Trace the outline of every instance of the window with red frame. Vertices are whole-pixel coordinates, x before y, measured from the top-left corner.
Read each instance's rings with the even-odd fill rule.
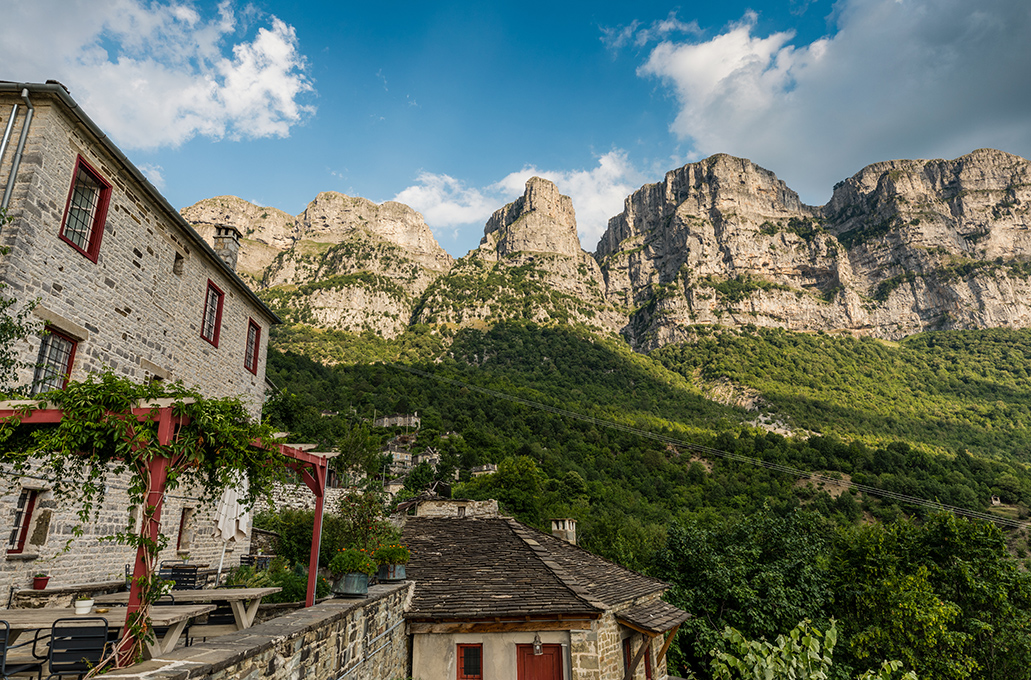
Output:
[[[631,638],[625,638],[622,642],[623,647],[624,667],[624,671],[628,671],[633,659],[633,655],[631,642]],[[653,679],[650,657],[651,657],[651,649],[649,648],[644,655],[645,676],[647,680]],[[646,641],[644,643],[650,646],[650,642]]]
[[[36,364],[30,392],[35,395],[56,389],[62,389],[66,386],[71,370],[77,344],[76,340],[48,326],[47,334],[43,336]]]
[[[224,292],[209,280],[206,292],[204,313],[202,323],[201,336],[207,341],[218,348],[224,296]]]
[[[457,674],[457,680],[483,680],[482,661],[482,644],[459,644],[457,647],[457,659],[458,663]]]
[[[111,193],[111,185],[82,158],[78,156],[59,238],[65,241],[94,262],[97,260]]]
[[[13,525],[9,538],[7,548],[7,553],[22,553],[26,542],[38,494],[38,490],[22,488],[15,510]]]
[[[253,319],[249,320],[244,363],[245,367],[252,373],[257,374],[261,328]]]

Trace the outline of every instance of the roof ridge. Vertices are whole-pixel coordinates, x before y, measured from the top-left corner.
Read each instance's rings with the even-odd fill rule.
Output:
[[[553,557],[546,547],[535,539],[530,533],[531,529],[513,518],[499,518],[507,522],[514,534],[527,545],[542,562],[562,583],[574,596],[593,607],[603,611],[608,608],[606,604],[595,597],[579,580],[557,561]]]

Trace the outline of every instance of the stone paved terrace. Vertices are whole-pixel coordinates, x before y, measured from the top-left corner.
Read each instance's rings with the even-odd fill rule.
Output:
[[[371,586],[365,599],[329,599],[306,609],[298,609],[245,630],[176,649],[160,658],[105,674],[106,678],[149,680],[283,680],[300,678],[323,680],[342,678],[360,680],[390,680],[406,677],[407,651],[404,612],[410,602],[413,582]]]

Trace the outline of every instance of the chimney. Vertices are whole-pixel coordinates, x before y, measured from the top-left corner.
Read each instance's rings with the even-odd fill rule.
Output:
[[[572,518],[556,518],[551,520],[551,532],[554,537],[564,540],[576,546],[576,520]]]
[[[213,241],[213,250],[225,263],[231,270],[236,271],[239,249],[240,232],[234,227],[226,225],[221,225],[216,227],[216,231]]]

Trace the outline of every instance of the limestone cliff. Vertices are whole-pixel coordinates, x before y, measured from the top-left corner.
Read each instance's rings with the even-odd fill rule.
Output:
[[[596,253],[604,274],[609,298],[635,308],[624,333],[637,349],[647,349],[690,337],[686,327],[698,323],[778,326],[796,330],[842,330],[891,339],[930,329],[991,327],[1001,325],[1027,326],[1031,320],[1029,286],[1031,163],[1000,151],[981,150],[952,161],[894,161],[872,165],[837,186],[831,201],[824,207],[808,207],[772,173],[742,159],[718,155],[667,173],[663,182],[643,187],[626,199],[624,212],[612,219]]]
[[[608,332],[618,332],[625,323],[625,315],[606,300],[604,280],[597,262],[581,248],[571,199],[561,194],[553,183],[535,176],[527,181],[524,195],[495,212],[488,221],[479,247],[457,263],[448,275],[440,278],[427,292],[415,318],[422,323],[464,324],[512,319],[529,319],[540,322],[581,323]]]
[[[233,225],[242,235],[238,270],[252,279],[261,295],[287,319],[352,332],[369,330],[392,338],[407,328],[417,301],[432,281],[450,269],[454,260],[436,242],[420,214],[403,204],[388,202],[382,204],[333,192],[322,192],[296,218],[273,208],[261,208],[235,197],[219,197],[202,201],[181,211],[209,241],[216,225]]]

